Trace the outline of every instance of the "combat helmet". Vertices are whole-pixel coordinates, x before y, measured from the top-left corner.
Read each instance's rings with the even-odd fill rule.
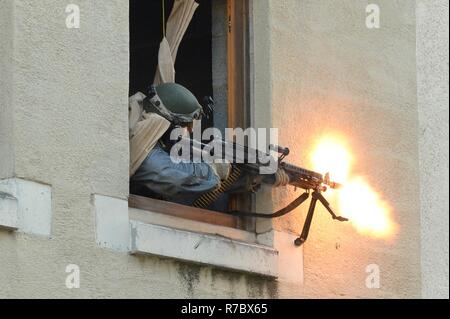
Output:
[[[180,84],[172,83],[166,83],[155,86],[150,86],[147,97],[144,101],[144,110],[147,112],[151,112],[159,114],[175,125],[180,125],[192,123],[195,120],[201,119],[203,111],[202,107],[199,103],[194,95],[186,88]]]

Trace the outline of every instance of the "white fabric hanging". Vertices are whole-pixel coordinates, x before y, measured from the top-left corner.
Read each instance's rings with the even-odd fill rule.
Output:
[[[174,68],[175,62],[172,56],[171,51],[170,45],[166,37],[164,37],[160,45],[158,56],[158,65],[155,77],[154,83],[155,85],[163,83],[175,83],[175,70]]]
[[[150,152],[155,146],[157,142],[170,127],[170,122],[161,116],[154,113],[143,113],[143,102],[146,97],[143,93],[138,92],[138,93],[129,98],[130,122],[130,176],[133,176]]]
[[[162,83],[175,83],[175,63],[179,46],[199,4],[193,0],[175,0],[171,14],[167,22],[167,29],[166,34],[161,43],[158,56],[158,65],[154,81],[155,86]]]

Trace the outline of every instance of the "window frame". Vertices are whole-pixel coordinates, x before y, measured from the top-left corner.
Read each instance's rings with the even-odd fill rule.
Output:
[[[130,208],[134,208],[172,216],[180,218],[202,222],[215,225],[233,228],[237,228],[237,221],[235,217],[230,215],[213,211],[198,208],[150,198],[134,195],[130,195],[128,201]]]

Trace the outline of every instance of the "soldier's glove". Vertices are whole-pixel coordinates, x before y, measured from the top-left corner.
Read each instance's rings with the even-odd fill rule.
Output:
[[[273,186],[276,187],[285,186],[289,184],[290,180],[289,176],[285,171],[284,169],[280,168],[279,168],[276,173],[275,176],[275,181]]]
[[[211,166],[216,174],[221,180],[222,181],[226,181],[230,175],[231,171],[231,164],[229,163],[212,163]]]

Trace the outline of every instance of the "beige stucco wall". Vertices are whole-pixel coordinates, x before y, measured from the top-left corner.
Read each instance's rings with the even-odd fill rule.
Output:
[[[426,1],[417,0],[417,56],[418,78],[418,98],[420,133],[419,137],[421,190],[421,207],[422,265],[423,297],[428,298],[449,298],[449,152],[449,93],[449,79],[448,75],[449,65],[449,46],[448,42],[449,32],[449,2],[445,0]]]
[[[10,119],[12,116],[12,109],[10,108],[12,96],[12,77],[13,73],[12,68],[12,52],[14,32],[13,31],[13,13],[12,6],[10,1],[0,1],[0,37],[1,41],[0,52],[0,112],[1,115],[0,120],[0,178],[10,177],[13,173],[13,159],[14,155],[13,146],[13,132],[12,123]]]
[[[95,243],[91,193],[126,199],[128,184],[127,100],[128,90],[128,9],[125,1],[76,1],[81,9],[81,28],[69,30],[65,26],[65,5],[55,0],[47,0],[31,3],[25,0],[1,0],[2,41],[14,38],[14,45],[0,51],[2,117],[0,121],[0,133],[10,141],[10,130],[4,123],[13,123],[15,156],[0,170],[2,177],[11,175],[12,167],[16,176],[52,185],[53,212],[51,239],[0,231],[0,297],[139,297],[143,298],[232,297],[416,297],[421,295],[418,129],[416,92],[415,27],[414,5],[409,0],[379,1],[382,11],[382,29],[369,31],[365,26],[365,1],[287,0],[253,0],[253,97],[255,126],[280,128],[281,142],[294,150],[291,160],[298,164],[307,163],[306,152],[317,135],[327,130],[340,131],[347,136],[358,160],[356,169],[368,177],[371,183],[394,206],[396,221],[401,225],[398,237],[391,243],[368,239],[356,233],[350,226],[333,223],[322,210],[316,215],[309,241],[305,247],[305,286],[284,284],[256,277],[150,257],[135,257],[98,248]],[[365,287],[365,266],[374,263],[381,266],[381,289],[370,290]],[[70,290],[65,287],[65,266],[72,263],[81,267],[81,288]],[[297,217],[274,223],[276,229],[298,231],[305,211],[301,210]],[[10,55],[13,61],[14,77],[5,82],[3,75],[8,73]],[[276,193],[272,205],[277,206],[288,196]],[[0,145],[1,154],[10,154],[2,138]],[[9,16],[14,1],[14,19],[2,19]],[[261,230],[271,225],[258,225]]]

